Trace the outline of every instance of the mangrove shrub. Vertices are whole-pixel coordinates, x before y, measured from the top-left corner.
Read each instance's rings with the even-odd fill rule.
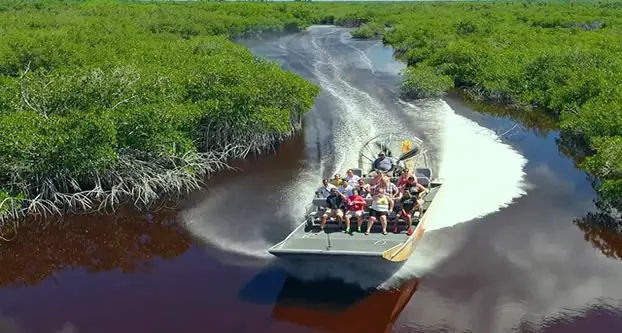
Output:
[[[424,66],[418,66],[408,67],[403,74],[403,82],[401,87],[402,93],[405,97],[414,99],[419,98],[423,98],[440,97],[448,90],[452,88],[454,83],[451,77],[440,72],[436,69],[429,66],[422,65]]]
[[[303,115],[312,105],[319,88],[291,73],[284,71],[275,63],[257,57],[230,39],[270,32],[298,31],[310,23],[296,11],[302,7],[281,7],[258,4],[200,4],[44,1],[35,3],[9,2],[0,12],[0,124],[0,219],[14,218],[30,214],[51,214],[68,210],[91,211],[110,211],[123,201],[130,200],[140,207],[148,206],[163,198],[174,197],[197,188],[204,176],[225,166],[226,159],[237,158],[269,148],[298,129]]]

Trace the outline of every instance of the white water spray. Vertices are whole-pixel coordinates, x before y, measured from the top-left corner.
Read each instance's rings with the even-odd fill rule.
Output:
[[[497,134],[491,130],[483,127],[473,121],[458,115],[443,101],[439,101],[438,106],[434,111],[440,113],[445,120],[442,132],[443,147],[438,175],[444,181],[444,200],[448,206],[437,214],[434,221],[428,227],[428,231],[449,227],[494,213],[507,206],[515,199],[526,194],[526,188],[524,167],[527,161],[523,156],[509,145],[502,142]]]
[[[317,136],[327,136],[320,131],[332,129],[332,147],[320,147],[320,152],[326,154],[325,148],[335,155],[334,164],[325,165],[325,154],[318,168],[307,168],[288,185],[274,190],[275,194],[258,197],[248,193],[243,199],[254,202],[254,208],[242,209],[243,201],[234,206],[226,203],[239,199],[248,183],[243,179],[212,192],[217,193],[184,214],[184,220],[189,222],[190,230],[211,245],[223,251],[260,259],[272,259],[266,250],[274,243],[266,239],[266,226],[291,228],[302,222],[303,216],[324,171],[339,172],[345,167],[355,165],[358,158],[357,146],[366,140],[361,134],[371,137],[376,133],[388,130],[378,127],[400,124],[399,117],[384,112],[382,102],[345,80],[341,74],[342,59],[335,58],[317,39],[329,34],[316,33],[301,45],[302,51],[290,51],[296,55],[310,54],[314,59],[312,70],[325,94],[337,102],[331,120],[333,128],[326,128],[321,115],[309,123],[314,125],[306,135],[315,130]],[[336,265],[330,262],[305,264],[292,268],[306,277],[332,276],[367,287],[371,286],[390,287],[399,281],[424,275],[454,251],[464,239],[448,239],[439,231],[500,210],[525,193],[523,183],[525,159],[508,145],[501,142],[494,132],[458,115],[444,101],[434,101],[422,108],[402,101],[406,108],[416,109],[416,120],[423,128],[425,136],[432,141],[440,160],[438,174],[444,181],[444,207],[429,224],[426,235],[414,254],[396,274],[386,280],[386,272],[369,267],[360,267],[355,261]],[[285,45],[279,45],[282,52],[289,52]],[[275,202],[280,203],[271,214]],[[356,123],[347,121],[356,118]]]

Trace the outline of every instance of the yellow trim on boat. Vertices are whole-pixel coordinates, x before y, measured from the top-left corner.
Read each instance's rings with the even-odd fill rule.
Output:
[[[385,251],[382,256],[385,259],[394,262],[401,262],[407,260],[412,254],[415,248],[425,231],[425,225],[427,222],[438,208],[435,207],[439,206],[438,202],[443,201],[439,199],[443,192],[443,185],[441,185],[432,202],[420,221],[413,235],[409,236],[405,242],[399,245]]]

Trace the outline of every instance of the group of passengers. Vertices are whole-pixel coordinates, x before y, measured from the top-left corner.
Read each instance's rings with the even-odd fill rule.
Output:
[[[350,233],[350,222],[353,217],[357,217],[357,231],[362,233],[363,214],[367,205],[366,199],[371,198],[371,204],[369,208],[369,218],[365,235],[369,234],[374,223],[379,219],[382,226],[382,233],[387,235],[387,220],[389,215],[394,215],[393,233],[399,233],[398,222],[400,216],[407,221],[407,234],[412,236],[412,217],[420,215],[422,203],[421,196],[427,189],[419,183],[406,167],[395,184],[390,179],[385,172],[377,171],[369,185],[350,169],[344,179],[337,173],[332,180],[324,179],[323,186],[318,189],[317,193],[326,199],[325,211],[321,218],[320,231],[323,231],[328,218],[335,217],[341,228],[342,220],[345,220],[345,232]]]

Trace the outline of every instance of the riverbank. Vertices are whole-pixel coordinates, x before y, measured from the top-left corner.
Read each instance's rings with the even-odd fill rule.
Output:
[[[384,43],[393,46],[398,57],[407,62],[409,68],[404,75],[403,91],[405,95],[415,97],[436,97],[456,86],[472,100],[503,105],[525,114],[516,118],[534,118],[535,109],[544,110],[554,119],[561,132],[558,144],[561,152],[573,158],[578,166],[594,177],[594,187],[601,194],[597,203],[604,212],[617,213],[622,207],[622,90],[619,77],[622,72],[622,63],[617,55],[622,53],[622,7],[619,2],[609,3],[494,3],[401,4],[377,11],[367,19],[367,24],[351,33],[358,38],[382,38]],[[400,8],[404,14],[395,14]]]
[[[20,218],[27,216],[46,216],[68,212],[111,212],[126,201],[144,209],[161,200],[179,197],[201,187],[203,179],[227,166],[226,161],[269,149],[298,130],[303,116],[311,107],[320,88],[280,68],[278,64],[253,56],[249,51],[230,40],[260,35],[300,31],[311,24],[295,14],[296,6],[278,7],[259,4],[78,2],[45,1],[26,3],[16,1],[4,3],[0,9],[0,29],[6,37],[0,43],[0,80],[4,88],[0,91],[0,132],[4,133],[0,145],[0,223],[12,221],[2,229],[17,227]]]
[[[45,1],[26,3],[15,1],[0,5],[0,27],[8,36],[0,42],[0,79],[5,88],[0,93],[0,129],[4,135],[0,147],[0,221],[13,221],[22,216],[45,216],[64,212],[113,211],[121,202],[130,202],[138,207],[147,208],[162,199],[180,197],[202,186],[202,180],[225,167],[227,160],[265,151],[298,130],[304,113],[311,108],[320,88],[256,56],[231,40],[297,32],[315,23],[360,28],[352,33],[359,38],[381,37],[411,66],[405,77],[404,92],[413,97],[437,96],[454,86],[468,93],[470,98],[518,107],[525,116],[518,118],[538,123],[538,116],[533,107],[546,110],[561,130],[560,151],[574,158],[578,166],[594,175],[604,211],[622,206],[622,153],[618,147],[622,122],[618,110],[622,100],[621,84],[616,84],[622,67],[615,55],[620,53],[620,7],[613,3],[600,4],[420,3],[321,3],[145,3],[94,1],[89,3]]]

